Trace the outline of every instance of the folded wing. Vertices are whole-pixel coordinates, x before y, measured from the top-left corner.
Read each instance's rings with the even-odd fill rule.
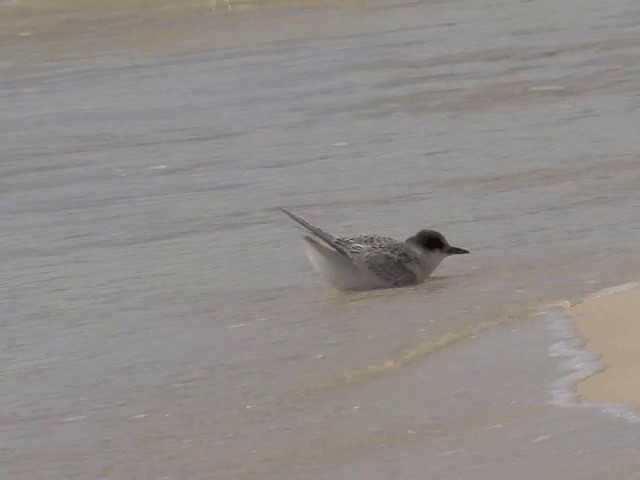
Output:
[[[418,280],[416,274],[408,267],[406,261],[394,253],[384,249],[377,248],[373,248],[366,251],[363,256],[364,263],[369,271],[386,282],[395,287],[417,284]]]

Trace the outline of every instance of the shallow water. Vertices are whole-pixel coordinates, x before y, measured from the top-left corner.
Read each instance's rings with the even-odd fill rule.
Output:
[[[595,410],[554,406],[552,387],[564,374],[561,360],[547,353],[556,340],[536,313],[549,303],[575,299],[601,288],[638,279],[639,191],[640,3],[628,1],[602,7],[600,2],[462,2],[244,3],[212,9],[208,2],[171,3],[119,2],[106,11],[99,2],[22,2],[1,5],[0,160],[2,359],[0,466],[9,478],[193,478],[481,478],[631,478],[637,470],[638,427]],[[327,290],[305,261],[298,228],[276,209],[282,205],[333,233],[376,232],[404,239],[424,227],[436,228],[473,255],[445,260],[432,280],[419,287],[345,295]]]

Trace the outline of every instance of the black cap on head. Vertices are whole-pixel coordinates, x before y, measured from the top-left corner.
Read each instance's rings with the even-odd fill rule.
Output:
[[[425,229],[420,231],[414,236],[408,239],[407,242],[411,243],[427,251],[434,252],[438,251],[447,255],[460,254],[466,254],[470,251],[457,247],[450,246],[444,236],[440,233],[434,230]]]

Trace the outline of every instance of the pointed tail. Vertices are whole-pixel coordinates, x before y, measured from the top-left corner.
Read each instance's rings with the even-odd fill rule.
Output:
[[[346,257],[351,258],[347,250],[341,245],[336,241],[335,237],[319,228],[314,226],[303,219],[290,212],[283,208],[279,209],[293,220],[299,224],[332,247]]]

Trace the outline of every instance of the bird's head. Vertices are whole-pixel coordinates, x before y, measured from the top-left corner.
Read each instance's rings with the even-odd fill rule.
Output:
[[[420,231],[415,235],[409,238],[406,242],[413,245],[419,249],[429,253],[438,254],[444,257],[451,255],[471,253],[468,250],[450,245],[442,234],[434,230],[425,229]]]

